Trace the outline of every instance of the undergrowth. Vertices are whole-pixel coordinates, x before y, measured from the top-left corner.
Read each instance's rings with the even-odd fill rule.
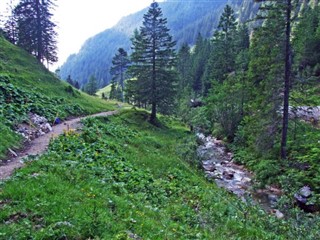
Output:
[[[307,186],[311,188],[313,197],[312,201],[309,201],[309,204],[315,204],[316,206],[320,206],[320,170],[319,166],[320,150],[320,129],[306,122],[297,120],[298,121],[291,121],[289,125],[288,144],[288,158],[284,160],[279,159],[272,155],[266,156],[256,154],[249,148],[245,146],[233,144],[231,147],[235,153],[235,161],[245,164],[249,169],[255,172],[256,179],[262,186],[267,185],[274,185],[279,186],[285,194],[286,203],[284,207],[283,211],[287,211],[287,205],[294,206],[295,202],[294,196],[302,187]]]

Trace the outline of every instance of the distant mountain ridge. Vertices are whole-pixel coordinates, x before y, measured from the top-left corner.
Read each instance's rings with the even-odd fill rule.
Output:
[[[96,35],[87,40],[77,54],[71,54],[60,70],[60,75],[62,79],[66,79],[70,74],[72,79],[79,81],[81,85],[85,84],[91,75],[95,76],[101,87],[106,85],[110,82],[110,78],[109,70],[111,66],[111,61],[117,50],[121,47],[130,52],[131,43],[130,39],[135,29],[139,29],[143,20],[143,15],[147,12],[147,8],[138,12],[122,18],[115,26]],[[170,1],[172,0],[159,3],[162,9],[164,17],[168,19],[168,26],[172,35],[177,42],[178,47],[183,43],[194,44],[199,33],[206,38],[211,37],[219,21],[221,13],[226,4],[231,5],[237,14],[239,21],[244,21],[253,16],[257,9],[257,5],[251,0],[213,0],[209,1],[197,0],[182,0]]]

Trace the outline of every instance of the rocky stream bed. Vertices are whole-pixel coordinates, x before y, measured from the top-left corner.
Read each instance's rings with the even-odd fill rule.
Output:
[[[274,187],[268,187],[264,189],[254,189],[253,174],[243,166],[235,163],[232,160],[232,153],[228,152],[223,142],[211,136],[206,136],[202,134],[197,134],[198,138],[202,144],[198,147],[198,154],[201,160],[202,167],[208,179],[213,179],[219,187],[224,188],[237,196],[247,203],[249,201],[253,204],[257,204],[261,206],[261,208],[268,212],[275,214],[279,218],[285,217],[280,211],[276,209],[276,204],[281,194],[281,190]]]

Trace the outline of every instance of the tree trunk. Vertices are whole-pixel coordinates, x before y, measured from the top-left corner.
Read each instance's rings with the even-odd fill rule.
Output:
[[[156,102],[156,79],[155,58],[155,54],[153,58],[153,62],[152,79],[152,106],[150,120],[151,123],[154,124],[156,120],[157,103]]]
[[[41,19],[40,4],[39,0],[36,0],[36,12],[37,30],[36,28],[37,34],[37,59],[40,63],[41,62],[43,53],[42,46],[42,32]]]
[[[157,105],[156,82],[156,44],[155,33],[153,33],[152,48],[152,55],[153,53],[152,60],[152,83],[151,90],[152,94],[151,99],[152,99],[151,103],[152,107],[150,119],[151,124],[155,124],[156,118]],[[153,26],[153,31],[155,31],[155,26]],[[154,23],[155,21],[155,16],[154,18]]]
[[[120,75],[121,73],[120,77],[121,93],[121,101],[124,102],[124,81],[123,70],[124,72],[123,67],[123,63],[121,58]]]
[[[291,13],[292,7],[291,0],[287,0],[286,20],[285,45],[285,71],[284,88],[283,109],[283,118],[282,129],[281,150],[281,159],[286,159],[287,157],[287,138],[288,126],[289,116],[288,112],[289,108],[290,80],[291,76],[291,71],[292,63],[290,38],[291,32]]]

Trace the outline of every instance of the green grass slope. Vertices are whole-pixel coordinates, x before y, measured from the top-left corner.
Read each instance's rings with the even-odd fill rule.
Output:
[[[175,120],[168,118],[160,118],[161,128],[157,128],[147,123],[148,115],[143,112],[130,110],[118,115],[106,118],[87,119],[82,133],[67,133],[52,143],[47,153],[35,161],[29,161],[26,167],[20,170],[9,180],[0,186],[0,239],[176,239],[298,239],[300,235],[304,239],[315,239],[320,236],[317,230],[312,231],[315,225],[305,220],[304,224],[298,226],[284,220],[279,220],[245,204],[233,196],[209,182],[192,166],[187,163],[194,157],[192,153],[196,148],[192,137],[185,127]]]
[[[113,104],[88,95],[74,89],[71,86],[57,78],[33,57],[24,51],[10,43],[0,36],[0,130],[0,158],[3,157],[8,147],[17,147],[19,144],[19,137],[15,135],[12,130],[15,125],[26,120],[28,112],[32,112],[46,117],[51,121],[57,116],[64,118],[71,116],[93,113],[112,109]]]
[[[108,85],[103,88],[99,89],[96,93],[96,95],[99,95],[97,96],[102,97],[103,92],[105,95],[105,97],[109,98],[111,89],[111,85],[112,84]]]

